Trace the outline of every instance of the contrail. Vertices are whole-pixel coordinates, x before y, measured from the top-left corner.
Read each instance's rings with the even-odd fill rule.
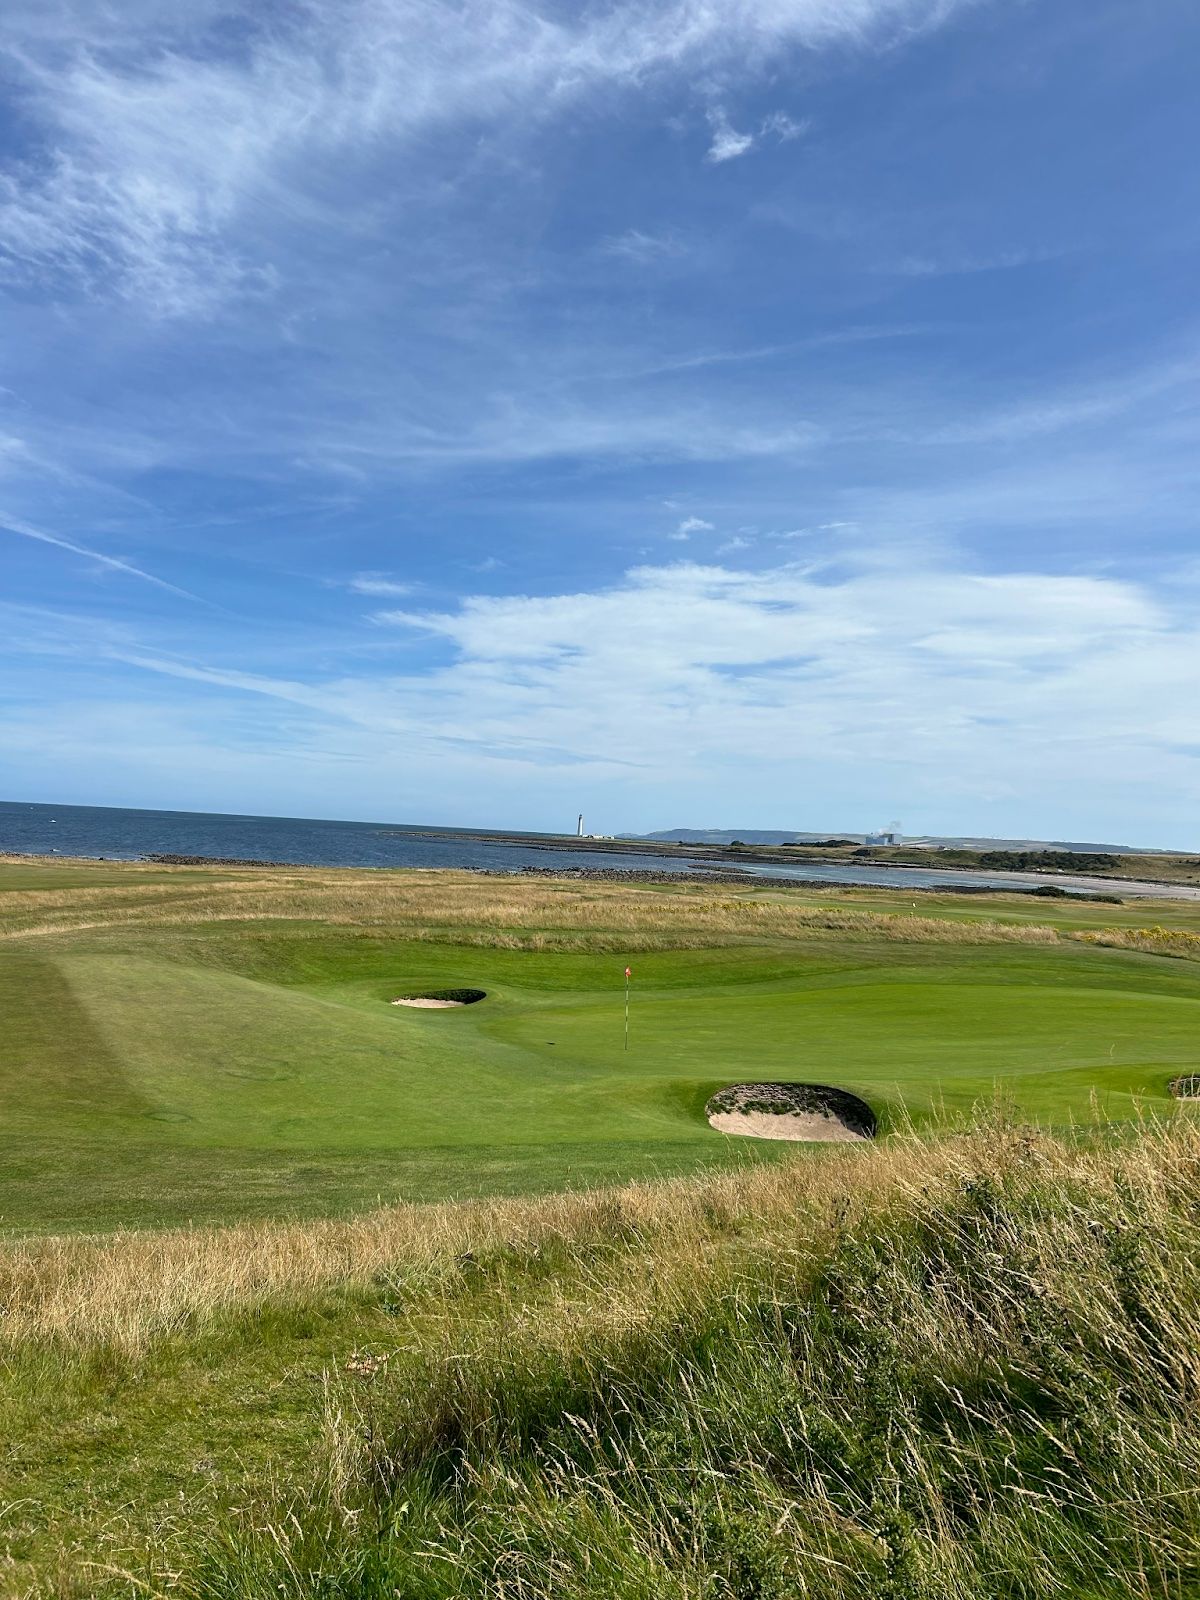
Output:
[[[0,518],[0,530],[60,548],[92,560],[109,569],[131,575],[178,596],[203,604],[208,603],[201,597],[154,575],[132,564],[30,526],[23,522],[8,518]]]

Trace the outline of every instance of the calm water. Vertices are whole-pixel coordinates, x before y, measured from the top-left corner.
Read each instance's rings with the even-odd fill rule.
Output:
[[[701,872],[717,864],[651,854],[547,848],[461,837],[451,830],[410,828],[391,824],[0,802],[0,851],[131,860],[157,853],[229,857],[323,866],[521,869],[525,867],[602,867]],[[749,874],[835,883],[922,888],[957,887],[1006,888],[1039,880],[1026,874],[995,875],[934,869],[812,863],[798,868],[772,865],[742,868]],[[1134,886],[1122,885],[1124,892],[1139,892]]]
[[[0,802],[0,850],[129,860],[160,853],[248,859],[319,866],[492,868],[498,870],[532,866],[596,866],[689,869],[689,865],[657,856],[532,848],[459,837],[451,830],[404,827],[392,824]]]

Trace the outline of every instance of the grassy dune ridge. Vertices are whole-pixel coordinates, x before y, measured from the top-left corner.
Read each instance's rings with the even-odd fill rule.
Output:
[[[352,1597],[751,1596],[916,1597],[1194,1595],[1200,1582],[1200,1254],[1196,1226],[1200,1132],[1188,1118],[1147,1125],[1133,1138],[1059,1141],[995,1114],[971,1133],[831,1153],[825,1160],[585,1195],[394,1211],[343,1223],[21,1244],[6,1261],[3,1422],[43,1417],[26,1499],[7,1508],[12,1594]]]
[[[1018,1127],[826,1165],[797,1191],[775,1173],[734,1195],[711,1192],[703,1223],[676,1228],[614,1210],[619,1245],[597,1263],[589,1235],[553,1256],[550,1302],[524,1299],[548,1267],[526,1240],[469,1268],[495,1281],[483,1321],[454,1318],[397,1371],[359,1360],[360,1393],[331,1395],[325,1468],[301,1495],[200,1541],[193,1593],[464,1596],[812,1596],[908,1600],[931,1597],[1194,1594],[1200,1580],[1199,1251],[1195,1223],[1200,1138],[1191,1125],[1150,1131],[1130,1147],[1084,1152]]]

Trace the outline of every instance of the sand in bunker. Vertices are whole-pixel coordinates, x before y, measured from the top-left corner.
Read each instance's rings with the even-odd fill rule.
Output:
[[[723,1133],[775,1140],[844,1142],[858,1142],[870,1137],[851,1128],[835,1117],[814,1113],[777,1114],[762,1112],[714,1112],[707,1117],[710,1125]]]
[[[468,1002],[452,999],[441,999],[429,997],[415,997],[407,998],[403,997],[391,1000],[390,1004],[412,1008],[433,1009],[458,1008],[464,1006]]]
[[[760,1082],[729,1085],[712,1096],[705,1109],[708,1122],[716,1130],[729,1135],[801,1142],[857,1142],[873,1137],[877,1127],[874,1111],[859,1097],[833,1086],[792,1082]]]

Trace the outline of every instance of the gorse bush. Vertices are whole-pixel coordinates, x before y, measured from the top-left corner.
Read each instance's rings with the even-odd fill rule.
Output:
[[[1118,928],[1080,931],[1073,936],[1083,942],[1115,948],[1134,950],[1150,954],[1200,960],[1200,934],[1184,929],[1171,929],[1156,925],[1142,928]]]
[[[1078,873],[1103,873],[1123,865],[1121,856],[1105,852],[1080,852],[1047,850],[1013,851],[980,851],[976,858],[981,866],[995,869],[1031,871],[1044,870],[1057,870]]]
[[[1200,1135],[1183,1121],[1125,1146],[1084,1152],[1031,1133],[999,1129],[917,1155],[874,1154],[842,1168],[845,1178],[877,1161],[909,1166],[864,1209],[823,1190],[809,1206],[739,1212],[728,1188],[695,1242],[635,1226],[608,1251],[573,1259],[568,1239],[557,1242],[551,1301],[540,1300],[535,1255],[521,1249],[472,1264],[493,1297],[484,1315],[444,1324],[445,1342],[414,1365],[331,1401],[328,1461],[310,1493],[222,1524],[190,1547],[180,1583],[191,1596],[485,1597],[587,1600],[976,1600],[1200,1594],[1200,1254],[1196,1229]]]

